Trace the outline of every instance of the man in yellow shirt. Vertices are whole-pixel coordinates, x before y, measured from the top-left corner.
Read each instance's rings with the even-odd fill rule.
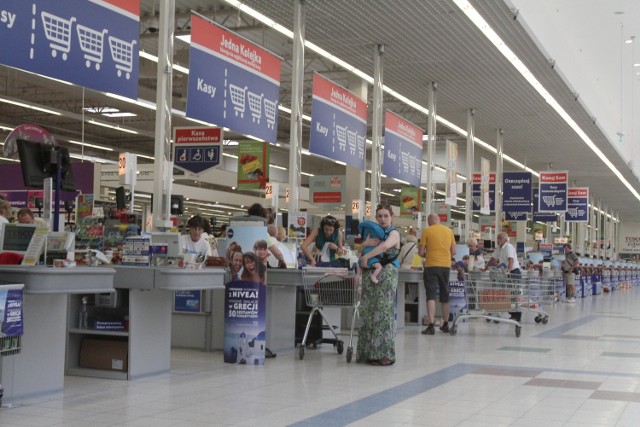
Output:
[[[439,329],[443,332],[449,332],[448,322],[449,314],[449,275],[451,267],[451,259],[456,253],[455,239],[452,230],[441,224],[437,214],[430,214],[427,219],[429,225],[422,232],[419,249],[419,255],[424,257],[426,252],[426,260],[423,276],[427,299],[428,326],[421,334],[435,335],[435,298],[437,286],[439,288],[442,309],[442,323]]]

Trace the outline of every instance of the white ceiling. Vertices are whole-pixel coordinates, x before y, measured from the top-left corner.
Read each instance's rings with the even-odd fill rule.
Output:
[[[306,0],[305,5],[306,39],[371,75],[373,71],[373,46],[384,43],[384,84],[421,105],[428,106],[427,87],[432,80],[438,83],[437,114],[465,130],[468,108],[476,109],[475,136],[495,147],[496,129],[504,129],[504,153],[536,170],[546,170],[551,162],[554,170],[569,170],[571,183],[591,188],[592,194],[611,209],[619,210],[623,219],[635,221],[640,203],[512,66],[450,0],[417,1],[413,0]],[[561,61],[562,54],[546,48],[541,52],[537,41],[566,39],[566,29],[559,25],[553,37],[550,18],[548,32],[536,29],[536,13],[524,11],[533,8],[530,4],[545,4],[547,15],[555,2],[517,0],[507,5],[501,0],[474,0],[472,4],[636,190],[640,192],[640,184],[628,165],[624,150],[611,144],[611,122],[619,118],[612,107],[616,102],[601,103],[596,99],[612,99],[611,90],[604,86],[592,102],[588,94],[589,80],[568,84],[573,63],[585,73],[596,68],[590,61],[583,67],[573,60]],[[62,139],[83,137],[86,141],[149,154],[153,152],[154,112],[115,100],[93,91],[74,88],[0,65],[0,93],[78,115],[84,106],[113,106],[137,113],[137,117],[111,121],[140,130],[140,135],[130,135],[82,124],[77,117],[65,116],[58,118],[0,102],[0,125],[14,126],[25,122],[40,123]],[[176,0],[178,32],[188,32],[189,10],[196,10],[272,51],[283,58],[281,93],[281,105],[290,106],[291,41],[219,0]],[[307,50],[305,57],[305,113],[310,114],[311,75],[314,70],[347,87],[354,76]],[[292,28],[292,0],[246,0],[247,4],[288,28]],[[142,0],[141,47],[155,54],[157,34],[149,31],[149,15],[158,11],[159,0]],[[153,101],[155,97],[155,66],[151,61],[140,59],[140,98]],[[384,107],[427,129],[427,116],[386,95]],[[317,174],[344,173],[344,167],[304,155],[303,170]],[[174,73],[174,107],[185,111],[187,75]],[[456,141],[464,159],[465,139],[439,123],[437,131],[440,141],[448,138]],[[175,62],[188,66],[188,45],[176,42]],[[288,142],[289,116],[280,114],[278,140]],[[287,167],[287,149],[275,149],[275,161]],[[476,148],[476,170],[481,156],[494,159],[494,153]],[[186,119],[174,116],[173,126],[187,126]],[[436,149],[438,158],[444,156],[444,142],[439,142]],[[217,191],[231,191],[228,187],[200,184]],[[84,153],[108,157],[106,152],[86,149]],[[595,115],[599,104],[608,109],[609,114]],[[389,181],[382,185],[387,192],[399,186]],[[599,71],[595,78],[607,81],[609,74]],[[575,0],[562,2],[577,7],[585,2]],[[276,179],[286,180],[286,174],[278,171]],[[505,170],[515,170],[514,166],[505,163]],[[305,147],[308,139],[306,129],[303,137]],[[521,24],[526,16],[527,29]],[[569,51],[576,46],[568,42]],[[545,17],[540,11],[537,20]]]

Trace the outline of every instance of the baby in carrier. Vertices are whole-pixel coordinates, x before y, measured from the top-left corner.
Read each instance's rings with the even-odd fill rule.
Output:
[[[373,221],[365,220],[359,224],[359,233],[363,241],[369,237],[381,240],[386,240],[389,232],[396,228],[392,226],[385,232],[380,225]],[[371,280],[376,285],[379,281],[378,277],[384,265],[395,261],[397,257],[393,259],[389,259],[384,253],[378,256],[369,258],[367,262],[368,267],[375,269],[371,274]],[[368,246],[362,250],[362,255],[364,255],[371,251],[376,246]]]

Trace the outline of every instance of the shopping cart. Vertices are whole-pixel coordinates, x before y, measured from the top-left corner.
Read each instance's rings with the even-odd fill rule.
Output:
[[[252,122],[256,122],[259,124],[262,117],[262,99],[265,95],[259,95],[250,91],[247,91],[247,95],[249,103],[249,108],[251,112],[252,116]]]
[[[40,13],[46,37],[50,42],[50,46],[52,50],[51,55],[55,58],[58,52],[62,53],[62,58],[65,62],[71,47],[71,28],[76,19],[74,16],[69,19],[65,19],[44,11]]]
[[[267,128],[274,129],[276,119],[277,107],[277,103],[266,98],[264,98],[264,111],[267,124]]]
[[[231,101],[234,107],[235,114],[236,118],[239,114],[242,119],[244,117],[245,107],[245,94],[247,87],[243,88],[233,84],[230,84],[229,87]]]
[[[512,277],[500,271],[481,272],[473,271],[464,274],[465,288],[465,296],[467,304],[467,312],[457,316],[450,328],[450,335],[456,335],[459,322],[473,318],[484,318],[489,322],[514,324],[515,328],[515,334],[518,338],[521,333],[521,323],[515,320],[499,317],[499,313],[519,312],[530,308],[529,297],[530,288],[526,278],[518,277]]]
[[[355,155],[357,148],[357,136],[358,136],[357,132],[353,131],[347,131],[347,137],[350,153],[351,155]]]
[[[299,348],[299,358],[304,359],[306,343],[313,317],[317,311],[335,338],[331,340],[336,347],[338,354],[342,354],[344,350],[344,342],[339,339],[335,330],[324,314],[323,309],[329,307],[353,307],[353,312],[351,328],[346,357],[347,362],[351,362],[353,355],[353,334],[355,321],[359,314],[359,310],[361,291],[361,276],[356,272],[343,268],[305,267],[302,271],[304,292],[306,303],[311,308],[304,335]]]
[[[547,324],[549,316],[544,310],[544,306],[551,305],[557,300],[556,293],[556,281],[555,277],[544,277],[539,275],[539,272],[533,272],[526,272],[530,274],[527,279],[529,284],[529,305],[527,309],[536,313],[535,322],[538,323]]]
[[[130,79],[131,72],[133,68],[133,48],[137,41],[135,40],[128,42],[112,36],[109,36],[109,41],[110,49],[113,61],[116,63],[117,74],[120,78],[124,72],[126,79]]]
[[[344,127],[336,125],[335,127],[336,129],[336,134],[338,141],[339,146],[342,151],[346,151],[347,135],[347,127]]]
[[[107,29],[100,31],[78,24],[76,27],[81,49],[84,53],[86,67],[90,69],[92,62],[95,63],[95,69],[99,70],[103,60],[104,42],[104,37],[108,31]]]

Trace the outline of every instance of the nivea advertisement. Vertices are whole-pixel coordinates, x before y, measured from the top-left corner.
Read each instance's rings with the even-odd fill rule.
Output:
[[[15,336],[19,336],[23,335],[23,289],[8,288],[0,286],[0,315],[0,319],[2,322],[0,328],[0,337]]]

